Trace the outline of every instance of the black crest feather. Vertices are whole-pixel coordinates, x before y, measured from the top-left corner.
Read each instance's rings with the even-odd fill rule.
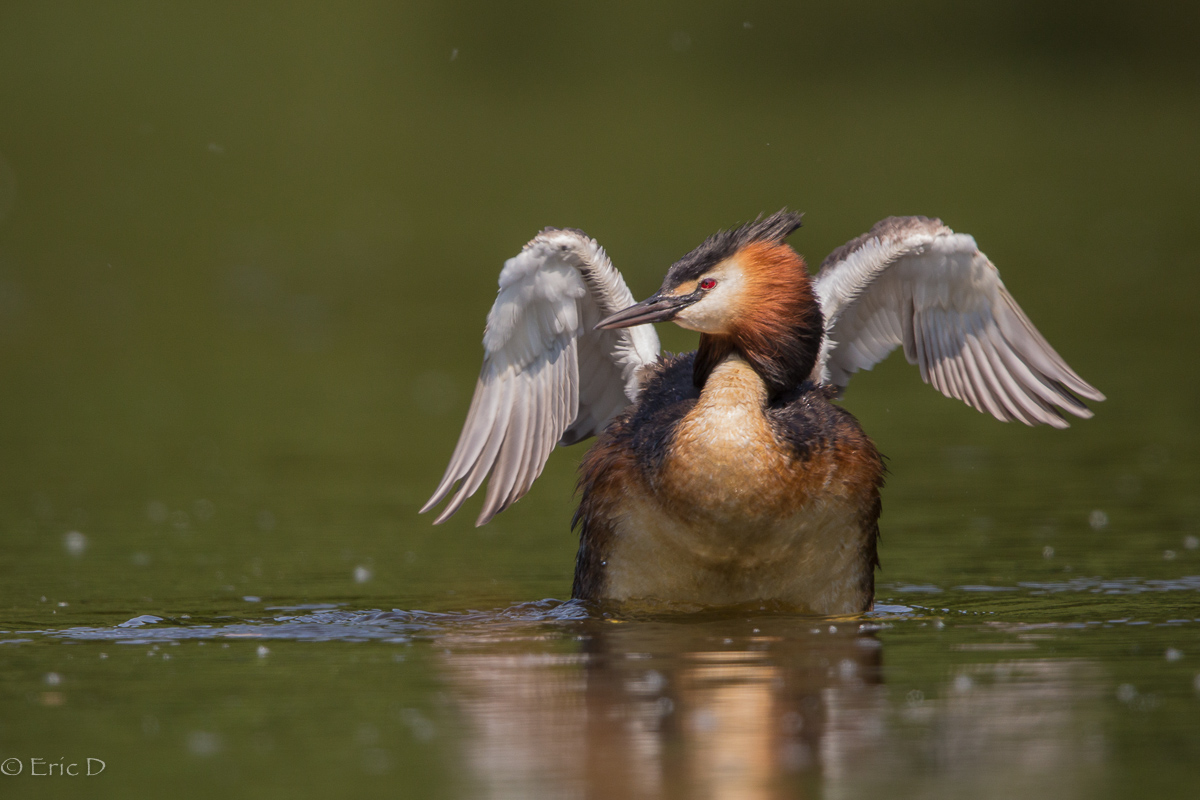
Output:
[[[699,246],[678,261],[669,269],[663,287],[674,286],[700,277],[704,272],[748,245],[758,242],[781,243],[802,224],[802,214],[785,208],[766,217],[760,216],[753,221],[734,229],[720,231],[710,236]]]

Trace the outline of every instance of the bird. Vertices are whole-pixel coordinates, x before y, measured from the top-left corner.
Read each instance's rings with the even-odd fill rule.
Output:
[[[857,615],[873,608],[885,462],[855,417],[836,402],[855,372],[873,367],[898,347],[932,387],[1000,420],[1066,428],[1068,415],[1091,418],[1084,400],[1102,401],[1105,396],[1077,375],[1030,322],[973,238],[925,216],[888,217],[827,256],[814,276],[786,239],[801,226],[802,215],[786,209],[714,234],[669,267],[659,291],[638,303],[600,244],[576,228],[545,228],[504,265],[483,337],[484,361],[463,428],[446,470],[422,513],[454,494],[433,522],[442,523],[491,476],[476,525],[483,525],[530,490],[554,447],[598,437],[580,463],[579,504],[571,525],[580,532],[571,597],[632,608],[689,609],[768,603],[820,615]],[[662,353],[653,325],[664,321],[700,333],[698,349],[686,354]]]

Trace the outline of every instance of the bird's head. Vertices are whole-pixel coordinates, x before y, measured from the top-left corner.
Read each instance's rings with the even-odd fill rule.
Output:
[[[720,231],[671,266],[658,293],[601,321],[596,327],[604,330],[667,320],[703,334],[696,369],[696,382],[701,386],[709,371],[733,348],[739,350],[756,368],[772,388],[780,391],[798,383],[812,370],[824,324],[802,259],[784,240],[801,225],[801,215],[785,209],[731,231]]]

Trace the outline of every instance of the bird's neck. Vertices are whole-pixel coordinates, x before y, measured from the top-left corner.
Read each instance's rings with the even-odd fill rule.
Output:
[[[701,389],[714,369],[734,353],[741,355],[763,379],[770,399],[798,386],[810,376],[819,355],[824,326],[824,319],[800,256],[787,245],[776,247],[758,258],[770,258],[772,263],[757,275],[747,303],[751,311],[723,334],[702,334],[694,366],[694,384]]]

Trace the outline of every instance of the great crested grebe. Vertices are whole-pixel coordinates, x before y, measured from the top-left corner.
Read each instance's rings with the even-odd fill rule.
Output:
[[[1001,420],[1066,427],[1063,412],[1091,417],[1079,397],[1103,401],[1103,395],[1073,372],[1023,314],[972,237],[925,217],[890,217],[829,255],[814,278],[785,239],[801,225],[801,216],[785,210],[735,229],[719,232],[671,266],[658,293],[637,304],[600,245],[578,230],[547,228],[504,265],[484,336],[485,360],[462,433],[441,483],[421,511],[428,511],[463,483],[434,523],[445,521],[491,475],[478,526],[525,494],[555,447],[599,435],[581,464],[581,501],[573,523],[581,529],[572,597],[678,607],[772,601],[824,615],[867,611],[873,603],[883,463],[875,447],[852,414],[831,403],[858,369],[869,369],[898,346],[933,387]],[[668,321],[701,333],[697,352],[662,356],[651,323]]]

